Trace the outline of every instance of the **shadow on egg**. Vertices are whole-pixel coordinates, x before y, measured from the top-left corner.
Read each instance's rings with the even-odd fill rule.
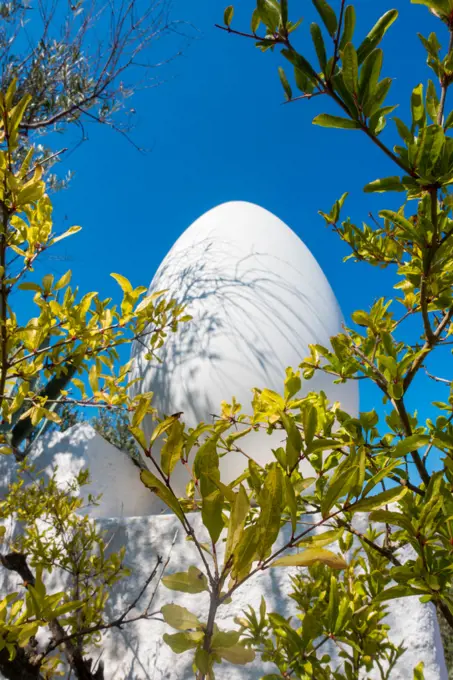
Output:
[[[342,317],[338,304],[327,280],[316,261],[298,236],[279,219],[264,209],[249,203],[231,202],[214,208],[194,222],[180,237],[161,264],[150,286],[149,293],[163,290],[186,306],[187,313],[193,317],[190,322],[181,324],[175,333],[169,333],[159,353],[161,363],[145,360],[146,348],[139,342],[134,343],[131,356],[134,360],[132,377],[141,379],[131,388],[132,396],[141,391],[153,391],[153,404],[161,416],[183,411],[182,420],[191,428],[202,422],[211,422],[219,413],[222,400],[230,402],[234,395],[246,414],[251,412],[252,389],[266,387],[282,394],[286,367],[296,368],[309,353],[308,344],[330,345],[330,337],[341,331]],[[358,390],[355,382],[335,386],[328,375],[319,373],[312,380],[303,382],[301,395],[324,389],[330,401],[340,401],[344,409],[355,416],[358,408]],[[242,441],[247,453],[262,466],[274,459],[272,449],[281,445],[282,433],[253,432]],[[222,480],[227,483],[239,476],[247,464],[246,457],[237,453],[228,453],[220,462]],[[188,478],[183,466],[176,466],[171,482],[178,493],[183,493]],[[143,427],[146,436],[150,436],[154,426],[151,419],[144,420]]]

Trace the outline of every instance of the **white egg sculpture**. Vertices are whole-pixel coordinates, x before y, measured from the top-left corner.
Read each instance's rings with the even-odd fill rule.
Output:
[[[181,419],[191,428],[202,422],[212,422],[214,414],[219,414],[221,402],[236,397],[246,413],[251,413],[252,388],[267,388],[282,393],[286,367],[296,368],[309,353],[308,344],[317,343],[328,346],[330,337],[341,331],[342,315],[330,285],[316,261],[299,237],[278,218],[263,208],[247,202],[228,202],[209,211],[194,222],[178,239],[158,269],[148,292],[165,291],[186,306],[193,319],[180,325],[176,333],[170,333],[159,353],[162,363],[145,360],[146,348],[138,342],[133,345],[133,377],[142,379],[132,387],[132,394],[151,390],[154,394],[153,404],[161,414],[183,413]],[[303,393],[324,390],[331,401],[339,401],[347,412],[356,415],[358,408],[358,391],[356,381],[336,386],[327,374],[317,373],[312,380],[303,382]],[[246,453],[262,465],[274,460],[272,449],[281,445],[282,433],[253,432],[240,442]],[[236,478],[248,463],[241,453],[230,453],[221,458],[221,478],[226,484]],[[185,468],[178,464],[172,476],[173,488],[182,495],[189,479]],[[144,433],[149,437],[155,425],[151,419],[143,422]]]

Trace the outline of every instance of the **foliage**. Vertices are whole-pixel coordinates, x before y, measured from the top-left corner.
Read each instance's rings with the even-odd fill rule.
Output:
[[[234,29],[234,9],[226,8],[224,31],[253,40],[262,51],[280,51],[295,77],[279,72],[287,101],[293,100],[293,79],[301,98],[328,97],[340,108],[340,116],[320,112],[313,121],[318,125],[361,132],[386,155],[392,167],[388,176],[367,183],[366,192],[400,192],[401,208],[380,210],[379,219],[359,227],[342,216],[346,194],[322,218],[351,249],[351,259],[396,271],[396,299],[377,299],[368,310],[355,311],[351,323],[326,347],[315,345],[297,370],[288,369],[280,393],[255,388],[250,414],[234,401],[223,403],[215,422],[187,430],[181,413],[159,421],[149,441],[140,427],[144,418],[153,414],[150,393],[128,398],[128,366],[118,367],[117,347],[137,337],[146,338],[152,359],[169,331],[185,318],[183,309],[159,296],[144,297],[145,288],[134,289],[124,277],[113,274],[124,294],[119,308],[93,294],[79,298],[69,286],[69,273],[57,282],[48,274],[40,284],[23,280],[39,254],[59,238],[52,233],[51,210],[39,170],[15,161],[26,98],[14,105],[14,85],[0,101],[4,135],[0,159],[3,219],[0,246],[0,389],[3,419],[2,452],[26,455],[26,437],[42,421],[60,419],[54,408],[62,403],[123,408],[131,412],[131,431],[152,466],[140,472],[142,482],[173,511],[196,550],[198,563],[163,578],[165,587],[192,595],[206,592],[210,603],[203,617],[173,603],[162,607],[161,614],[172,630],[163,637],[175,653],[190,653],[197,680],[213,680],[218,663],[248,664],[258,653],[274,663],[275,670],[267,679],[283,678],[351,680],[372,671],[387,679],[403,649],[394,645],[383,620],[387,600],[415,596],[434,605],[453,629],[451,549],[453,544],[453,400],[451,379],[435,376],[435,357],[448,355],[453,331],[453,228],[451,186],[453,182],[452,114],[446,112],[447,93],[453,78],[453,6],[450,0],[425,0],[451,38],[445,55],[435,34],[422,39],[433,75],[426,88],[418,84],[412,93],[410,123],[394,117],[398,144],[391,148],[381,135],[396,106],[385,104],[393,81],[381,77],[383,36],[397,19],[396,9],[386,13],[362,40],[354,40],[355,9],[340,0],[338,12],[323,0],[312,0],[319,19],[309,30],[318,63],[294,46],[293,35],[300,31],[300,21],[290,21],[288,0],[258,0],[251,21],[251,33]],[[220,630],[215,619],[243,584],[264,570],[296,568],[291,595],[295,613],[290,623],[263,603],[259,612],[246,611],[232,630]],[[387,409],[383,419],[374,411],[348,415],[322,393],[309,392],[309,381],[320,370],[336,381],[367,380],[375,386]],[[431,417],[423,422],[407,403],[423,374],[440,386]],[[282,442],[267,465],[261,467],[247,455],[247,442],[260,430],[281,435]],[[9,303],[12,289],[33,292],[38,316],[21,326]],[[233,451],[244,454],[244,473],[228,485],[221,478],[219,460]],[[182,461],[188,472],[187,494],[179,499],[172,489],[172,474]],[[14,622],[9,619],[4,638],[19,650]],[[196,532],[189,512],[200,512],[205,531]],[[359,530],[363,513],[370,513],[367,531]],[[417,680],[424,678],[421,664],[412,671]],[[49,621],[45,601],[39,619]],[[83,674],[65,653],[78,678]],[[11,249],[22,265],[8,259]],[[25,664],[33,662],[25,647]],[[83,669],[91,674],[84,656]]]
[[[13,80],[6,93],[0,93],[0,390],[1,400],[0,453],[21,460],[27,456],[31,438],[39,437],[49,422],[60,423],[61,417],[57,411],[63,407],[94,407],[154,414],[148,393],[131,400],[127,394],[129,365],[120,365],[118,348],[138,338],[148,347],[150,357],[154,357],[169,333],[185,318],[183,308],[159,294],[145,295],[146,287],[133,288],[129,281],[119,274],[112,274],[121,292],[121,302],[117,305],[93,292],[81,296],[76,288],[70,287],[71,271],[57,281],[48,273],[40,282],[31,280],[36,259],[55,244],[79,231],[79,227],[72,227],[62,234],[55,233],[52,221],[52,208],[42,176],[42,167],[33,161],[32,148],[23,156],[19,129],[30,99],[27,94],[15,104],[17,83]],[[77,679],[103,679],[102,664],[95,669],[87,655],[87,645],[97,641],[99,630],[129,622],[130,607],[114,624],[105,620],[105,605],[111,584],[126,574],[121,554],[107,553],[104,538],[89,520],[80,516],[82,502],[75,494],[76,486],[86,483],[86,473],[81,474],[70,489],[59,489],[53,477],[47,485],[39,478],[29,486],[30,471],[25,468],[0,505],[0,515],[3,520],[11,517],[23,523],[23,532],[12,544],[12,552],[0,555],[1,565],[21,576],[26,588],[24,593],[9,592],[1,603],[0,672],[7,678],[42,678],[54,675],[63,659]],[[64,592],[46,592],[44,574],[56,569],[65,572],[71,581]],[[18,313],[22,299],[31,297],[36,312],[29,320],[20,320]],[[41,627],[48,628],[50,639],[48,648],[40,649],[34,636]],[[153,569],[140,595],[156,573]]]
[[[136,464],[141,465],[142,461],[136,442],[129,429],[130,424],[128,414],[121,410],[113,411],[114,412],[101,409],[98,416],[92,419],[91,423],[95,430],[107,441],[120,450],[129,454],[131,458]]]
[[[34,141],[37,160],[47,169],[60,159],[66,148],[51,151],[43,141],[43,134],[52,131],[64,131],[70,125],[79,129],[81,142],[87,139],[86,126],[95,123],[103,124],[129,138],[129,133],[133,127],[135,110],[131,104],[131,98],[138,90],[159,85],[153,51],[157,42],[167,35],[174,35],[177,23],[169,17],[169,2],[157,0],[150,3],[139,0],[104,2],[97,0],[80,0],[64,3],[53,0],[15,0],[0,3],[2,26],[0,33],[0,88],[4,93],[13,79],[17,80],[14,105],[26,94],[32,98],[19,124],[24,150]],[[47,180],[56,188],[66,185],[66,181],[52,176]],[[178,24],[181,43],[187,42],[189,36],[183,37],[183,28]],[[158,61],[161,66],[165,61],[165,52],[161,51]],[[174,58],[179,52],[168,52],[168,59]]]
[[[320,565],[309,567],[308,572],[301,572],[292,578],[292,598],[303,615],[286,619],[277,612],[268,612],[264,598],[261,603],[259,614],[251,608],[238,620],[248,644],[261,650],[263,660],[275,663],[282,676],[289,670],[302,677],[331,678],[331,647],[335,645],[340,658],[344,660],[344,676],[338,673],[334,677],[344,677],[351,680],[371,671],[374,664],[380,668],[382,678],[391,678],[395,663],[404,652],[403,646],[396,647],[388,641],[387,626],[383,621],[385,614],[383,606],[375,603],[374,597],[383,591],[388,582],[387,559],[366,545],[364,550],[357,548],[350,553],[348,568],[334,575],[327,567]],[[345,559],[352,544],[352,534],[339,539],[339,545]]]
[[[148,606],[139,616],[130,614],[133,607],[128,607],[114,620],[109,620],[104,613],[113,584],[128,575],[129,571],[124,565],[124,549],[118,552],[108,552],[108,541],[90,518],[79,514],[97,502],[95,498],[89,499],[87,506],[79,493],[88,480],[88,471],[83,471],[65,488],[59,488],[54,475],[47,482],[33,474],[33,469],[23,463],[18,472],[18,480],[11,485],[8,495],[0,504],[0,513],[2,540],[6,533],[5,526],[11,518],[16,521],[16,535],[10,539],[9,553],[0,555],[0,561],[3,567],[18,574],[22,579],[25,587],[19,592],[9,592],[1,602],[2,620],[0,630],[0,670],[6,678],[30,677],[45,678],[60,674],[66,664],[74,669],[76,677],[103,679],[102,663],[95,670],[91,659],[87,658],[87,648],[100,644],[102,631],[140,619],[153,619]],[[57,573],[60,590],[48,589],[46,576]],[[147,587],[157,571],[157,563],[145,585]],[[137,603],[147,589],[143,588],[133,604]],[[36,638],[39,631],[47,633],[46,638]]]
[[[322,218],[350,248],[350,259],[395,271],[395,299],[380,298],[367,309],[354,312],[351,324],[326,347],[315,345],[297,371],[289,369],[281,394],[255,388],[251,414],[247,415],[237,403],[225,404],[216,422],[187,431],[177,415],[162,421],[148,442],[139,427],[143,414],[136,410],[132,430],[153,466],[140,474],[143,481],[175,514],[198,551],[198,564],[165,579],[168,587],[196,594],[202,586],[209,594],[209,608],[202,619],[174,604],[161,609],[165,620],[177,632],[164,637],[176,654],[191,650],[194,672],[200,680],[214,678],[216,663],[248,663],[257,651],[275,663],[276,672],[266,677],[357,679],[362,668],[388,678],[392,664],[403,651],[392,645],[382,624],[383,606],[390,599],[417,596],[421,602],[432,602],[453,629],[451,550],[453,542],[453,396],[451,379],[435,375],[435,357],[449,356],[453,327],[453,201],[450,188],[453,180],[452,114],[446,111],[447,92],[453,80],[453,5],[450,0],[422,1],[440,20],[449,40],[446,52],[435,33],[421,38],[433,74],[426,87],[417,83],[410,100],[411,121],[392,118],[398,143],[388,147],[382,133],[397,106],[387,102],[393,79],[381,76],[383,60],[382,40],[399,15],[395,9],[385,13],[363,39],[355,39],[355,8],[341,0],[337,11],[324,0],[312,0],[319,19],[310,26],[310,39],[318,62],[310,62],[311,48],[296,49],[294,36],[302,22],[292,20],[288,0],[258,0],[251,19],[251,32],[234,28],[234,7],[225,9],[223,31],[252,40],[261,51],[280,51],[293,75],[278,69],[286,100],[327,96],[338,106],[340,115],[320,112],[312,121],[318,126],[361,132],[385,154],[392,168],[387,176],[367,183],[365,192],[398,192],[403,196],[400,209],[382,209],[377,219],[360,227],[342,216],[346,194]],[[219,631],[215,615],[243,583],[265,569],[307,567],[293,582],[292,598],[296,604],[297,622],[287,623],[279,613],[248,612],[237,630]],[[365,379],[374,385],[387,409],[382,419],[374,410],[355,415],[345,413],[337,403],[329,404],[323,393],[300,396],[302,380],[309,381],[318,370],[328,374],[338,383]],[[247,442],[259,428],[282,433],[283,445],[272,451],[274,460],[263,467],[248,458]],[[422,378],[437,382],[439,397],[432,405],[431,417],[423,422],[408,406],[408,397],[416,388],[418,403],[423,399]],[[232,451],[244,453],[244,473],[228,486],[221,479],[218,459]],[[181,459],[188,470],[187,497],[178,499],[172,489],[172,472]],[[362,555],[337,552],[349,535],[359,540]],[[200,510],[208,539],[192,527],[189,510]],[[341,649],[340,665],[322,648],[326,637]],[[357,513],[369,513],[369,529],[362,534],[357,527]],[[158,437],[165,440],[159,454],[153,445]],[[414,670],[414,678],[424,677],[421,663]],[[361,606],[371,613],[363,624]],[[292,80],[301,94],[294,98]]]

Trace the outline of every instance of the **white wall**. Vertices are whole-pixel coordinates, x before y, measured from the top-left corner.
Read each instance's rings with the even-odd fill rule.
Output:
[[[60,464],[61,482],[67,480],[73,470],[79,470],[84,461],[92,465],[94,483],[92,491],[103,487],[105,499],[93,513],[102,528],[107,529],[111,550],[126,546],[126,563],[132,568],[132,576],[115,587],[111,594],[112,617],[133,599],[154,566],[157,554],[166,559],[170,553],[169,573],[186,569],[192,564],[198,564],[194,546],[186,540],[177,520],[171,515],[148,515],[146,498],[151,494],[140,484],[137,467],[85,425],[76,425],[63,435],[55,433],[42,441],[34,457],[37,465],[49,470],[55,462]],[[190,665],[190,652],[176,657],[162,641],[162,634],[170,629],[158,621],[142,621],[122,630],[109,633],[102,645],[107,680],[193,680]],[[431,605],[421,605],[416,597],[390,602],[388,619],[394,643],[404,641],[408,649],[392,675],[392,680],[412,680],[412,669],[420,660],[425,662],[425,680],[448,680],[435,612]],[[288,597],[290,570],[274,569],[250,580],[235,595],[233,603],[220,609],[217,623],[222,628],[234,627],[232,619],[250,604],[257,607],[263,594],[270,608],[287,615],[291,613]],[[193,596],[170,591],[160,586],[151,609],[157,612],[164,603],[174,601],[193,610],[199,617],[206,617],[207,601],[205,594]],[[243,668],[225,664],[217,673],[218,680],[258,680],[267,670],[258,662]],[[0,593],[20,586],[18,577],[0,569]],[[3,456],[0,460],[0,494],[4,493],[13,461]],[[62,584],[54,573],[49,584],[60,589]],[[191,523],[200,530],[200,516],[191,514]],[[144,514],[137,517],[131,516],[133,508]],[[370,680],[379,680],[377,675],[369,675]],[[361,523],[366,525],[366,517],[361,516]],[[148,595],[154,590],[151,583]],[[140,605],[148,603],[145,597]]]

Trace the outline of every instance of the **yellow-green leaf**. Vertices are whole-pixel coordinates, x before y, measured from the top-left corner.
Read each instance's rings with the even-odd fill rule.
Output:
[[[244,530],[244,524],[250,508],[249,500],[245,489],[241,483],[238,493],[236,494],[234,502],[231,508],[229,522],[225,553],[225,564],[229,560],[240,540]]]
[[[135,408],[132,419],[132,424],[131,422],[132,427],[137,427],[140,425],[148,411],[150,403],[150,399],[146,397],[142,396],[139,400],[137,405]]]
[[[302,552],[277,559],[271,565],[271,567],[281,566],[292,567],[303,567],[310,566],[319,562],[328,566],[333,569],[345,569],[348,565],[342,557],[322,548],[310,548]]]
[[[218,647],[224,648],[231,647],[239,642],[240,635],[239,631],[222,631],[218,630],[213,636],[211,645],[214,650]]]
[[[190,566],[187,572],[179,572],[162,577],[162,582],[164,586],[172,590],[194,594],[200,593],[209,589],[207,579],[204,573],[194,566]]]
[[[182,523],[185,519],[184,513],[180,505],[178,500],[171,490],[167,487],[154,475],[148,470],[141,470],[140,475],[141,481],[167,505],[175,514],[179,518]]]
[[[174,653],[179,654],[183,653],[188,650],[196,648],[203,638],[203,632],[184,632],[182,633],[170,634],[164,633],[163,638],[164,642],[171,648]]]
[[[331,544],[339,540],[344,532],[343,527],[338,529],[330,530],[319,534],[310,536],[304,539],[297,544],[297,547],[312,547],[321,548]]]
[[[115,279],[120,286],[124,293],[131,293],[133,289],[131,284],[126,277],[123,276],[119,274],[114,273],[110,273],[111,277]]]
[[[251,662],[255,659],[255,653],[251,648],[247,648],[240,644],[237,644],[230,647],[220,648],[222,647],[217,647],[215,651],[221,658],[235,665],[244,665]]]
[[[174,422],[179,416],[173,415],[164,420],[156,426],[151,436],[149,445],[152,446],[159,436],[160,436],[169,429],[170,429]]]
[[[98,375],[97,368],[96,364],[93,364],[90,369],[89,376],[88,375],[89,383],[91,388],[94,393],[98,391],[99,389]]]
[[[181,456],[184,444],[184,425],[178,420],[174,420],[171,426],[166,440],[161,451],[161,466],[163,471],[167,476],[171,475],[172,471],[179,460],[181,460]]]
[[[331,128],[354,129],[361,129],[361,124],[354,120],[328,114],[319,114],[312,120],[313,124],[323,127]]]
[[[68,285],[71,279],[72,274],[71,270],[68,270],[57,282],[54,286],[54,290],[59,290],[63,288]]]
[[[261,510],[257,524],[257,529],[259,532],[259,537],[257,549],[260,558],[265,558],[269,550],[274,543],[279,533],[283,500],[283,477],[281,469],[275,464],[272,465],[268,471],[262,488],[259,493],[258,500]]]
[[[234,14],[234,8],[233,6],[229,6],[225,9],[224,14],[224,21],[225,25],[229,27]]]
[[[81,226],[73,226],[68,229],[68,230],[61,234],[55,237],[51,240],[50,245],[52,245],[66,238],[71,235],[76,233],[80,231],[82,228]]]
[[[368,497],[351,506],[348,510],[356,512],[370,512],[379,508],[387,504],[395,502],[401,499],[408,491],[407,487],[399,486],[392,488],[373,496]]]
[[[176,630],[186,631],[195,629],[200,629],[202,625],[196,616],[187,609],[181,606],[174,604],[167,604],[162,607],[161,610],[162,615],[166,623]]]

